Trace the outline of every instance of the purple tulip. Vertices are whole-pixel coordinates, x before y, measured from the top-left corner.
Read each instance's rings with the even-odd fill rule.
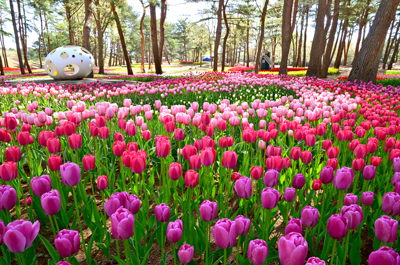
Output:
[[[159,222],[168,222],[170,217],[170,207],[165,204],[166,203],[161,203],[161,204],[156,206],[155,208],[155,212],[156,220]]]
[[[64,258],[73,255],[79,251],[80,243],[80,239],[78,231],[63,229],[57,235],[55,239],[55,247],[60,256]]]
[[[236,231],[237,235],[246,235],[249,231],[251,223],[251,221],[245,217],[241,215],[238,215],[235,219],[236,227]]]
[[[398,193],[394,192],[389,192],[385,194],[382,199],[382,209],[385,214],[395,216],[400,214],[400,196]]]
[[[285,231],[285,235],[290,234],[288,233],[295,232],[301,234],[302,234],[303,225],[301,220],[296,218],[290,219],[286,227]]]
[[[366,206],[371,206],[373,202],[374,197],[374,193],[370,191],[366,191],[368,192],[363,192],[361,198],[361,203]]]
[[[57,265],[71,265],[71,264],[65,261],[61,261],[56,264]]]
[[[400,194],[400,182],[399,182],[395,185],[394,192],[395,192],[399,194]]]
[[[384,247],[380,247],[377,251],[371,252],[368,262],[369,265],[383,265],[381,264],[388,265],[399,265],[400,263],[400,257],[398,253],[397,253],[391,248],[387,246],[382,246]]]
[[[283,197],[284,201],[288,202],[292,202],[295,198],[296,192],[295,188],[287,187],[284,192]]]
[[[16,254],[20,253],[29,248],[37,236],[40,229],[40,225],[39,221],[36,221],[32,224],[31,222],[22,220],[17,220],[8,224],[5,228],[3,235],[4,244],[8,247],[10,251]]]
[[[247,252],[248,258],[251,263],[255,265],[262,265],[265,261],[268,254],[268,248],[267,244],[264,240],[258,239],[256,239],[251,241],[250,240]]]
[[[80,167],[76,164],[71,162],[66,162],[66,163],[60,166],[60,172],[63,184],[69,186],[73,186],[77,185],[80,181],[81,177],[81,171]]]
[[[376,167],[372,165],[368,165],[364,167],[363,172],[363,178],[366,180],[371,180],[375,178],[376,172]]]
[[[313,227],[317,224],[318,220],[318,215],[319,213],[317,209],[310,206],[305,206],[302,210],[301,212],[301,216],[302,224],[307,227]]]
[[[307,242],[304,238],[300,233],[292,232],[279,239],[278,247],[279,257],[280,261],[282,265],[300,265],[304,264],[308,251],[308,246]]]
[[[341,210],[341,215],[347,218],[348,220],[348,229],[357,229],[360,224],[362,223],[363,219],[363,213],[362,209],[359,205],[355,204],[353,204],[349,206],[343,206]]]
[[[399,181],[400,183],[400,172],[395,172],[392,178],[392,181],[391,182],[394,187]]]
[[[332,167],[330,166],[324,166],[326,167],[322,168],[320,175],[320,179],[322,183],[327,184],[331,183],[333,179],[333,175],[334,171]]]
[[[186,264],[190,262],[193,258],[194,252],[194,247],[189,245],[190,244],[185,244],[181,246],[178,252],[178,257],[182,264]]]
[[[15,189],[8,185],[4,185],[0,186],[0,210],[10,210],[16,205],[17,199],[17,194],[15,190]]]
[[[296,189],[302,189],[305,184],[305,178],[303,174],[299,173],[300,174],[296,174],[292,182],[292,186]]]
[[[384,243],[394,243],[397,239],[397,237],[398,221],[395,220],[386,215],[382,215],[381,217],[376,220],[374,225],[375,231],[375,235],[378,239],[379,240]]]
[[[108,200],[104,205],[105,210],[107,214],[109,217],[114,213],[115,213],[117,209],[121,207],[121,206],[127,209],[131,208],[130,207],[129,198],[130,198],[128,193],[126,192],[117,192],[113,194],[112,194]]]
[[[240,177],[235,183],[235,184],[234,188],[237,194],[240,198],[249,198],[252,194],[252,181],[250,178],[246,177]]]
[[[134,194],[130,195],[129,196],[129,204],[130,204],[129,209],[133,215],[137,214],[141,207],[141,202],[138,197]]]
[[[178,220],[169,223],[167,229],[166,234],[167,238],[170,242],[174,243],[178,242],[181,238],[183,231],[183,225],[182,221],[178,219]]]
[[[269,187],[273,187],[277,185],[279,180],[279,172],[274,169],[268,169],[264,176],[264,184]]]
[[[354,173],[352,169],[351,168],[343,167],[342,168],[337,170],[333,181],[334,187],[340,190],[347,190],[350,186],[354,179]]]
[[[396,172],[400,172],[400,158],[398,157],[397,157],[393,159],[393,171]]]
[[[206,200],[202,202],[199,208],[200,216],[203,221],[208,222],[212,221],[216,216],[218,208],[218,206],[216,202],[213,202]]]
[[[41,197],[41,204],[44,212],[48,215],[54,215],[59,212],[61,205],[61,199],[58,190],[51,190],[51,191],[44,193]]]
[[[325,261],[321,260],[317,257],[312,257],[308,259],[305,265],[326,265]]]
[[[117,239],[127,239],[131,237],[133,235],[135,218],[133,214],[127,209],[121,206],[111,217],[112,235]]]
[[[348,206],[354,204],[358,204],[358,197],[355,195],[351,193],[347,193],[345,196],[344,201],[344,205]]]
[[[3,237],[5,229],[5,225],[1,219],[0,222],[0,246],[3,245],[4,241],[3,242]]]
[[[31,187],[33,192],[36,196],[41,197],[42,195],[43,194],[50,191],[52,187],[51,180],[49,176],[47,175],[42,175],[40,178],[36,176],[31,179],[30,184],[31,182]]]
[[[270,209],[274,209],[277,205],[279,201],[279,197],[280,195],[278,190],[269,187],[263,189],[261,195],[261,203],[263,208],[270,210]]]
[[[345,237],[347,233],[348,227],[348,219],[345,217],[337,214],[333,214],[329,219],[327,225],[328,234],[333,238],[336,239],[340,239]]]
[[[229,248],[235,245],[236,241],[237,233],[236,224],[235,222],[228,219],[222,219],[217,221],[217,222],[214,226],[212,232],[212,234],[216,243],[219,248],[224,249]]]

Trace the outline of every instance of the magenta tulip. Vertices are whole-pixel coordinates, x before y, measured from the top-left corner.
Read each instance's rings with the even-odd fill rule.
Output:
[[[214,226],[212,232],[215,242],[219,248],[224,249],[229,248],[234,246],[236,242],[237,232],[236,228],[236,224],[235,222],[228,219],[222,219],[217,221],[217,222]]]
[[[166,235],[167,239],[171,242],[173,243],[177,243],[181,238],[183,231],[183,225],[182,221],[178,219],[178,220],[169,223],[167,228]]]
[[[3,235],[4,244],[6,245],[11,252],[16,253],[20,253],[29,248],[37,236],[40,229],[40,225],[39,221],[35,221],[32,225],[31,221],[17,220],[8,224],[5,229]]]
[[[278,246],[279,258],[282,265],[300,265],[304,264],[308,251],[308,246],[307,242],[301,234],[294,232],[292,232],[279,239]]]
[[[127,209],[121,206],[121,207],[117,209],[115,213],[112,214],[111,219],[111,231],[113,236],[117,239],[127,239],[131,237],[133,235],[135,218],[133,214]]]
[[[62,229],[57,235],[55,239],[55,247],[60,256],[64,258],[70,257],[70,256],[75,254],[79,251],[80,243],[79,233],[76,231],[72,230]]]

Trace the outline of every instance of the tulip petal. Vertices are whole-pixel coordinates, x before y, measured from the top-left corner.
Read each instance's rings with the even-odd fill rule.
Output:
[[[8,230],[4,235],[4,242],[11,252],[16,253],[16,254],[19,253],[23,252],[25,249],[26,240],[24,235],[20,232],[16,230]]]

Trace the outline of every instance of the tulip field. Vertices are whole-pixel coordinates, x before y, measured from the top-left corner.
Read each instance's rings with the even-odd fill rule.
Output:
[[[400,214],[400,97],[398,88],[371,84],[355,84],[344,81],[326,81],[314,78],[231,72],[227,73],[207,73],[174,78],[156,77],[153,82],[109,85],[100,82],[76,86],[38,85],[30,83],[1,87],[0,152],[0,243],[1,249],[0,264],[49,265],[106,264],[134,265],[157,264],[221,264],[342,265],[347,264],[400,265],[398,221]]]

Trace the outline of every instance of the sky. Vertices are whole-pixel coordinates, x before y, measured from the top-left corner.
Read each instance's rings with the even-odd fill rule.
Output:
[[[209,8],[210,4],[202,2],[198,3],[188,3],[184,0],[169,0],[169,7],[167,13],[167,22],[174,23],[179,19],[187,18],[191,22],[195,22],[200,20],[202,16],[198,15],[199,11],[205,8]],[[128,4],[137,12],[142,13],[142,6],[139,0],[127,0]],[[38,39],[38,34],[35,32],[30,32],[28,38],[28,47],[31,47],[34,42]],[[13,37],[5,37],[5,45],[7,49],[16,47]],[[5,32],[13,33],[13,27],[11,22],[6,22]],[[28,20],[32,21],[34,16],[28,13]],[[158,19],[160,16],[160,9],[156,9]],[[16,10],[16,4],[15,7]]]

